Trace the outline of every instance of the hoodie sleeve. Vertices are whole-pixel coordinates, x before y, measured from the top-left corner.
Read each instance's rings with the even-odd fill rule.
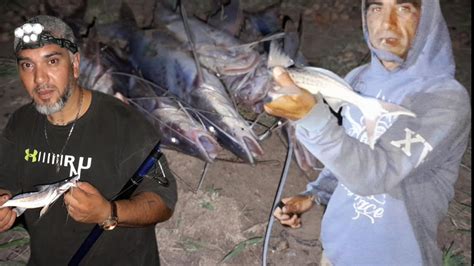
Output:
[[[337,178],[353,192],[363,196],[388,192],[405,178],[420,170],[435,171],[439,167],[448,162],[458,163],[465,149],[470,127],[470,108],[469,97],[463,88],[456,82],[444,82],[444,85],[436,85],[436,89],[427,90],[412,95],[410,103],[402,103],[417,114],[417,118],[399,116],[396,120],[378,140],[373,150],[366,144],[346,134],[343,127],[338,126],[336,119],[329,115],[327,119],[319,119],[327,111],[318,104],[306,117],[295,122],[296,126],[296,136]]]
[[[316,196],[315,201],[319,204],[327,205],[332,195],[338,184],[337,178],[325,167],[320,173],[316,180],[308,183],[306,187],[306,191],[301,194],[306,195],[312,195]]]

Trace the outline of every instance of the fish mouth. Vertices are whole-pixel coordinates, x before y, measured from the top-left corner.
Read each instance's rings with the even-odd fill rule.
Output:
[[[242,139],[245,156],[241,156],[241,158],[244,157],[243,159],[252,164],[256,163],[255,162],[255,158],[258,157],[262,156],[264,154],[263,150],[260,145],[254,138],[246,136],[245,135]]]
[[[268,90],[265,87],[261,88],[257,88],[251,84],[246,84],[240,88],[234,94],[236,98],[238,103],[241,103],[246,105],[251,106],[255,103],[265,98],[266,95]]]
[[[202,134],[201,134],[197,136],[195,144],[196,143],[197,144],[199,151],[199,157],[203,159],[208,162],[213,162],[217,156],[218,154],[222,149],[221,147],[215,139],[209,136]]]
[[[234,94],[238,102],[248,106],[252,106],[256,103],[264,99],[267,95],[271,89],[272,85],[269,79],[265,77],[259,77],[255,78],[251,78],[247,81],[239,88],[238,87]]]
[[[260,145],[257,141],[253,133],[254,132],[248,132],[248,129],[246,130],[242,128],[242,131],[235,132],[235,130],[232,134],[222,131],[218,131],[217,138],[222,145],[229,151],[247,163],[254,164],[255,162],[255,157],[263,155],[263,150]]]

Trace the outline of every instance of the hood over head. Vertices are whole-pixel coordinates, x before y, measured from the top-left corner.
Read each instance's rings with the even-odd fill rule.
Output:
[[[401,72],[418,76],[430,75],[431,76],[440,74],[454,76],[455,68],[450,38],[448,29],[440,8],[439,0],[421,0],[421,7],[420,18],[415,38],[405,60],[392,53],[374,48],[371,44],[369,39],[366,18],[366,10],[367,0],[362,0],[362,14],[363,30],[365,39],[371,52],[371,67],[381,68],[379,72],[390,72],[381,64],[380,59],[387,61],[392,61],[401,63],[399,68],[393,71]]]

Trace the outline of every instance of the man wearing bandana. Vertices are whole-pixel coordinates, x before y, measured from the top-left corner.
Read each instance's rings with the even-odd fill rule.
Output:
[[[28,265],[66,265],[96,224],[100,225],[105,231],[83,259],[84,265],[159,265],[159,257],[154,228],[156,224],[168,220],[171,216],[177,199],[175,178],[169,170],[164,155],[157,162],[161,170],[155,174],[167,180],[166,184],[157,182],[152,173],[140,183],[130,198],[116,201],[112,200],[127,182],[160,139],[159,132],[136,110],[109,95],[83,88],[78,85],[80,58],[80,51],[71,28],[58,18],[43,15],[32,18],[15,30],[14,51],[16,56],[19,75],[24,87],[32,99],[31,103],[21,107],[11,116],[0,138],[0,205],[14,195],[36,191],[36,186],[55,183],[68,177],[79,176],[79,182],[39,217],[40,209],[27,209],[24,213],[24,220],[30,236],[31,255]],[[0,208],[0,231],[7,231],[14,223],[18,215],[10,208]]]
[[[326,166],[316,181],[309,183],[304,193],[284,199],[274,212],[275,217],[283,224],[295,228],[301,227],[301,214],[310,209],[319,194],[318,185],[328,179],[337,179],[338,184],[329,201],[321,224],[321,239],[323,250],[322,265],[442,265],[442,253],[437,244],[437,230],[440,222],[447,212],[449,201],[454,197],[454,184],[458,177],[461,159],[468,143],[471,113],[469,96],[465,88],[454,79],[455,68],[448,29],[442,15],[439,0],[362,0],[363,34],[371,51],[371,62],[352,70],[345,79],[357,93],[365,97],[371,97],[402,106],[416,114],[416,117],[402,116],[386,117],[377,124],[375,146],[369,148],[363,115],[353,106],[347,105],[342,108],[343,125],[339,126],[324,103],[304,90],[299,95],[283,96],[266,105],[264,109],[271,114],[292,119],[296,127],[296,137]],[[280,86],[295,86],[287,72],[281,71],[273,76]]]

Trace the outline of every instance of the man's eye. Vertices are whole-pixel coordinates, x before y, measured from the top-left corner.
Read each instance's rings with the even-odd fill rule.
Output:
[[[376,5],[372,5],[369,7],[369,11],[373,13],[377,13],[381,11],[382,8],[380,6]]]
[[[404,5],[399,5],[398,7],[398,11],[404,13],[408,13],[413,12],[411,11],[415,8],[412,5],[408,4]]]
[[[54,65],[58,63],[60,61],[57,59],[50,59],[49,64]]]
[[[26,62],[21,64],[22,69],[27,70],[32,68],[34,66],[30,63]]]

